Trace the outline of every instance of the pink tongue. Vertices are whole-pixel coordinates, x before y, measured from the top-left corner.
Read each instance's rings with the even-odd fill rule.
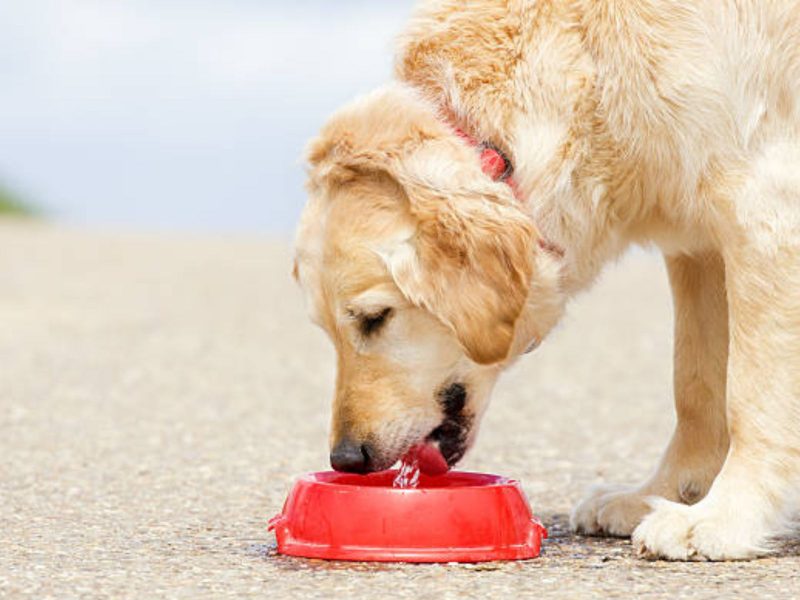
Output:
[[[437,476],[445,474],[449,469],[446,461],[440,451],[435,445],[427,443],[422,443],[412,447],[405,456],[403,461],[413,462],[414,458],[418,461],[421,472],[429,476]]]

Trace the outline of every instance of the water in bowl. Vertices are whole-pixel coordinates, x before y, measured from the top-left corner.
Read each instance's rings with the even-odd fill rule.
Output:
[[[419,460],[415,453],[409,453],[403,457],[399,470],[393,481],[393,487],[398,488],[415,488],[419,485],[420,471]]]

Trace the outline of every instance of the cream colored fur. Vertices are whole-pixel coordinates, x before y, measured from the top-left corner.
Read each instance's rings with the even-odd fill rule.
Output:
[[[446,0],[422,2],[399,44],[396,83],[335,115],[311,150],[311,197],[298,237],[298,272],[317,317],[335,341],[340,356],[339,403],[350,402],[346,418],[334,408],[334,432],[342,423],[392,438],[384,457],[389,461],[433,426],[438,416],[431,397],[436,386],[458,372],[480,389],[469,402],[477,423],[497,373],[554,326],[566,298],[589,286],[603,265],[634,243],[656,243],[666,256],[675,304],[675,376],[676,430],[656,472],[641,487],[596,489],[576,508],[571,520],[578,531],[630,536],[641,555],[674,559],[744,559],[767,552],[772,537],[785,531],[800,489],[800,3],[793,1],[612,1]],[[340,324],[346,303],[372,286],[383,287],[402,310],[385,348],[370,348],[348,338]],[[452,134],[448,122],[500,147],[512,158],[523,204],[480,173],[474,151]],[[354,388],[347,373],[369,363],[371,384]],[[366,410],[377,386],[392,399]],[[564,249],[563,259],[543,248],[541,237]]]

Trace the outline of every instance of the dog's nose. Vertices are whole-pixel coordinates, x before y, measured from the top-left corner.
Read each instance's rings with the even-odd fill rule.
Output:
[[[370,469],[370,451],[368,445],[355,442],[347,438],[344,438],[336,444],[330,454],[330,462],[332,467],[337,471],[356,473],[367,473]]]

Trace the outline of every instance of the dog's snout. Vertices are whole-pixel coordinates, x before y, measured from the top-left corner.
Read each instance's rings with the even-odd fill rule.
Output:
[[[371,463],[370,448],[367,444],[359,443],[348,438],[344,438],[335,445],[330,454],[330,462],[333,469],[337,471],[356,473],[366,473],[370,471]]]

